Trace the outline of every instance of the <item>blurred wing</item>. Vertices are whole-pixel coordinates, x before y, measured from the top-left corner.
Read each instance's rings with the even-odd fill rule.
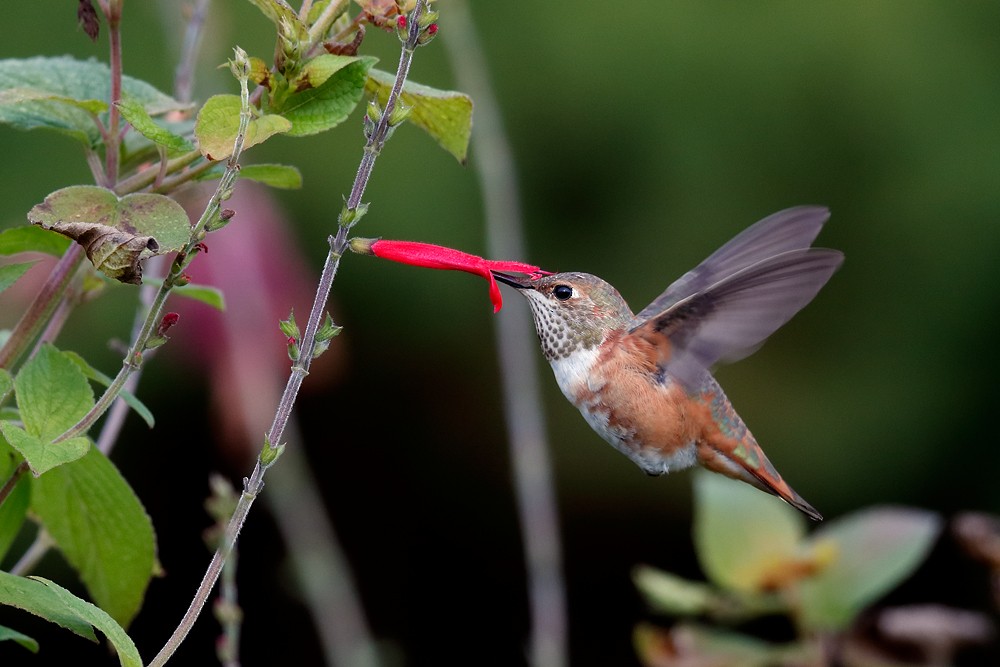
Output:
[[[664,351],[664,369],[691,390],[696,390],[703,372],[719,361],[733,361],[747,356],[813,298],[841,264],[844,256],[839,251],[815,248],[805,248],[787,251],[752,264],[687,297],[631,329],[629,333],[648,340]]]
[[[827,208],[812,206],[801,206],[783,210],[759,221],[736,236],[693,269],[674,282],[658,297],[635,317],[633,324],[636,325],[664,311],[684,298],[701,291],[727,277],[760,261],[790,250],[809,248],[830,215]]]

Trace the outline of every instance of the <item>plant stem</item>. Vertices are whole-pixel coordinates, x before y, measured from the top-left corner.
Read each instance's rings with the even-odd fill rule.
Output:
[[[67,289],[85,257],[84,248],[75,242],[67,250],[57,263],[27,310],[20,319],[6,342],[0,350],[0,367],[13,371],[43,329],[65,295]]]
[[[502,384],[505,418],[509,440],[528,579],[531,628],[529,664],[535,667],[561,667],[568,664],[566,593],[562,568],[562,553],[552,469],[548,448],[536,359],[537,353],[534,331],[526,304],[514,304],[508,314],[495,319],[498,358]],[[467,3],[459,0],[450,5],[449,19],[453,29],[445,43],[459,88],[471,95],[476,102],[476,150],[472,155],[483,196],[487,233],[487,246],[490,257],[524,257],[523,225],[514,163],[473,21]]]
[[[279,447],[294,404],[313,357],[316,333],[321,325],[326,305],[347,241],[348,225],[341,224],[335,237],[329,239],[330,246],[319,281],[301,343],[299,359],[292,366],[271,427],[266,436],[265,448]],[[252,474],[244,480],[244,490],[226,530],[224,542],[215,553],[201,582],[188,608],[174,632],[147,667],[160,667],[166,663],[187,636],[201,612],[241,531],[253,502],[262,489],[264,474],[275,458],[265,465],[258,456]],[[410,37],[403,45],[395,82],[386,105],[386,111],[366,145],[348,202],[348,209],[356,209],[359,205],[379,151],[387,138],[389,111],[395,104],[408,74],[419,31],[416,26],[422,13],[427,10],[426,0],[419,0],[409,19]],[[378,150],[370,150],[377,142]],[[377,133],[382,138],[376,142]]]
[[[185,30],[181,53],[181,57],[175,70],[174,83],[174,94],[176,99],[187,104],[191,101],[193,93],[194,73],[195,64],[199,50],[206,14],[210,0],[198,0],[191,6],[189,16]]]
[[[138,191],[153,184],[162,170],[168,174],[173,173],[194,162],[201,157],[200,151],[194,150],[167,161],[164,169],[159,165],[154,165],[119,182],[114,189],[115,193],[120,196]],[[211,167],[215,162],[206,162]],[[164,189],[164,184],[160,183],[160,189]]]
[[[112,188],[118,179],[119,159],[119,144],[121,139],[120,126],[120,116],[116,103],[121,100],[122,72],[122,55],[120,26],[121,14],[121,2],[111,2],[106,13],[110,45],[110,93],[108,103],[108,127],[107,138],[105,142],[105,166],[104,183],[105,187]]]

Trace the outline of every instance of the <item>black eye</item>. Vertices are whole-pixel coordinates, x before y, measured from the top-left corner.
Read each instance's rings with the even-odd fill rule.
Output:
[[[567,300],[573,296],[573,288],[567,285],[559,284],[554,287],[553,293],[557,299],[563,301]]]

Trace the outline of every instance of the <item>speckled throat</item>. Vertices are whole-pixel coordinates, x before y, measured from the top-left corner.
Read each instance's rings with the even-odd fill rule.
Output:
[[[534,320],[536,331],[545,357],[549,361],[568,357],[578,349],[590,349],[600,344],[606,332],[599,326],[600,320],[588,319],[587,314],[572,306],[560,303],[557,308],[544,296],[538,293],[527,292]]]

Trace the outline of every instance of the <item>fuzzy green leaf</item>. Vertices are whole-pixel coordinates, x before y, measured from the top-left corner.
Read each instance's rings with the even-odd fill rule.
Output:
[[[425,131],[443,148],[464,165],[466,160],[472,125],[473,102],[469,96],[459,92],[439,90],[413,82],[406,81],[399,101],[412,108],[407,120]],[[394,75],[380,70],[372,69],[369,73],[366,89],[366,94],[377,96],[380,104],[384,107],[395,79]]]
[[[5,626],[0,626],[0,641],[14,641],[33,653],[37,653],[39,649],[38,642],[30,637]]]
[[[68,357],[51,345],[46,344],[39,349],[36,355],[23,366],[14,379],[18,408],[27,433],[38,438],[51,440],[70,428],[94,406],[93,394],[84,374]]]
[[[345,120],[362,99],[368,72],[378,59],[368,57],[338,56],[327,54],[318,57],[307,66],[306,70],[312,74],[306,78],[312,82],[320,82],[314,87],[310,87],[289,96],[274,110],[293,123],[288,135],[297,137],[311,135],[331,129]]]
[[[107,276],[123,282],[137,284],[142,281],[140,261],[150,256],[179,250],[187,242],[190,232],[190,222],[182,207],[175,201],[163,195],[144,193],[129,194],[119,199],[111,190],[94,186],[71,186],[52,193],[29,211],[28,220],[42,228],[58,232],[80,243],[95,266]]]
[[[744,483],[735,481],[714,473],[698,470],[695,476],[695,497],[694,538],[699,560],[703,569],[710,580],[725,589],[750,592],[757,590],[763,581],[784,563],[796,559],[805,530],[803,520],[796,511],[779,500]]]
[[[93,367],[80,355],[71,351],[64,351],[63,354],[69,359],[76,364],[88,379],[107,387],[112,383],[113,379]],[[145,421],[149,428],[154,428],[155,420],[150,410],[132,393],[123,389],[119,395],[130,408]]]
[[[106,110],[106,99],[110,86],[110,72],[106,65],[95,60],[81,61],[68,56],[0,60],[0,122],[22,130],[45,128],[65,134],[94,147],[101,143],[101,135],[93,116]],[[160,92],[150,85],[125,75],[122,79],[123,94],[140,104],[151,114],[185,108],[183,104]]]
[[[2,561],[24,523],[28,506],[30,494],[30,477],[22,476],[8,497],[0,506],[0,563]],[[9,445],[4,438],[0,437],[0,479],[4,480],[8,479],[20,462],[14,451]]]
[[[151,141],[173,152],[190,151],[194,149],[194,144],[186,139],[157,124],[146,110],[143,105],[133,99],[123,99],[117,105],[122,117],[138,132]]]
[[[16,264],[0,265],[0,292],[2,292],[11,286],[31,268],[35,262],[26,262]]]
[[[39,476],[59,466],[76,460],[84,456],[90,447],[90,442],[88,438],[80,436],[57,443],[30,434],[10,421],[0,422],[0,431],[13,448],[17,450],[28,462],[31,470],[35,476]]]
[[[139,500],[115,466],[97,448],[92,448],[83,458],[53,470],[33,482],[31,508],[38,515],[68,561],[77,571],[94,601],[120,624],[126,627],[138,611],[155,568],[155,538],[151,522]]]
[[[96,641],[93,629],[97,628],[107,637],[115,649],[122,667],[142,667],[142,660],[134,644],[122,628],[107,613],[90,603],[80,599],[55,583],[39,577],[24,578],[0,571],[0,603],[19,608],[63,627],[85,638]]]
[[[885,507],[868,509],[824,524],[811,537],[811,543],[833,545],[836,558],[815,577],[802,582],[799,597],[804,622],[810,629],[837,630],[847,627],[857,614],[912,573],[925,558],[941,530],[942,522],[938,515],[921,510]]]
[[[61,256],[72,242],[58,233],[42,229],[35,226],[26,225],[7,229],[0,233],[0,255],[12,255],[24,252],[39,252],[56,256]]]
[[[13,387],[13,380],[11,375],[6,369],[0,368],[0,397],[5,396]]]
[[[195,126],[195,133],[201,153],[211,160],[223,160],[231,156],[239,128],[241,101],[238,95],[214,95],[208,99],[198,114]],[[276,134],[290,132],[293,123],[279,115],[266,114],[252,118],[249,123],[244,140],[244,149],[261,143]]]

